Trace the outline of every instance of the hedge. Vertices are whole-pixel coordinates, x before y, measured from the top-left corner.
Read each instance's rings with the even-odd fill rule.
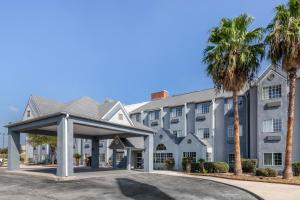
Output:
[[[174,168],[175,163],[174,159],[168,159],[166,160],[165,161],[165,165],[168,171],[169,170],[173,170]]]
[[[300,163],[298,162],[299,163],[294,163],[292,164],[294,175],[295,176],[300,176]]]
[[[271,177],[276,177],[278,174],[276,170],[269,168],[257,168],[256,170],[256,174],[254,175],[258,176]]]
[[[242,164],[242,168],[243,172],[250,173],[254,173],[256,169],[257,164],[257,160],[255,159],[242,159],[241,164]]]
[[[205,162],[204,164],[204,168],[206,169],[208,173],[227,173],[229,170],[229,165],[225,162]]]

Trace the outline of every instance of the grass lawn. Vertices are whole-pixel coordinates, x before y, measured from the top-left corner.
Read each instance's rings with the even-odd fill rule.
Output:
[[[295,177],[292,179],[288,180],[282,179],[282,176],[272,177],[263,177],[255,176],[252,174],[244,174],[240,176],[236,176],[232,173],[209,173],[205,174],[195,173],[190,173],[191,175],[204,176],[209,176],[223,178],[235,180],[252,181],[263,182],[274,183],[287,184],[296,185],[300,185],[300,177]]]

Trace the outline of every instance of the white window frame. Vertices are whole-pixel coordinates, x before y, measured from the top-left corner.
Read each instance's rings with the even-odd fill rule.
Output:
[[[197,156],[197,152],[183,152],[182,156],[183,158],[192,157],[194,162],[195,160],[196,162]]]
[[[173,130],[173,134],[177,136],[178,137],[184,137],[184,134],[182,130]]]
[[[281,153],[268,152],[264,152],[263,155],[263,166],[282,166],[283,164],[283,154]],[[279,165],[275,165],[275,154],[281,154],[281,164]],[[266,165],[265,162],[265,154],[271,154],[271,165]]]
[[[209,113],[210,109],[210,102],[204,102],[206,103],[201,103],[197,104],[197,109],[196,109],[198,114],[205,114]]]
[[[228,153],[227,158],[229,164],[233,164],[235,161],[235,154],[233,153]]]
[[[173,107],[171,110],[171,117],[173,118],[177,117],[181,117],[183,113],[183,110],[182,109],[184,108],[180,107]]]
[[[197,134],[200,138],[205,139],[211,138],[210,137],[210,133],[209,128],[198,128],[197,130]],[[208,137],[204,137],[207,136],[206,133],[207,135],[208,133]]]
[[[271,119],[263,120],[262,125],[262,132],[265,133],[277,133],[282,131],[282,119],[280,118],[273,118]]]
[[[278,85],[276,85],[266,86],[262,88],[262,99],[265,100],[277,99],[282,97],[282,92],[281,88],[282,89],[280,84]]]

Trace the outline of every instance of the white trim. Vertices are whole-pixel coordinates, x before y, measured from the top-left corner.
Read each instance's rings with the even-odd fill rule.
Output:
[[[116,107],[119,102],[120,104],[120,101],[117,101],[113,107],[111,107],[111,109],[105,113],[105,115],[100,119],[105,119],[106,116]]]

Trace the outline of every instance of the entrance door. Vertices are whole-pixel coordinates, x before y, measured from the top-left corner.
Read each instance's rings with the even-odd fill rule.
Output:
[[[143,167],[143,163],[142,152],[137,152],[136,155],[136,166],[134,166],[138,169],[142,169]]]
[[[120,168],[121,168],[121,165],[124,158],[124,152],[117,152],[116,155],[116,166]]]

